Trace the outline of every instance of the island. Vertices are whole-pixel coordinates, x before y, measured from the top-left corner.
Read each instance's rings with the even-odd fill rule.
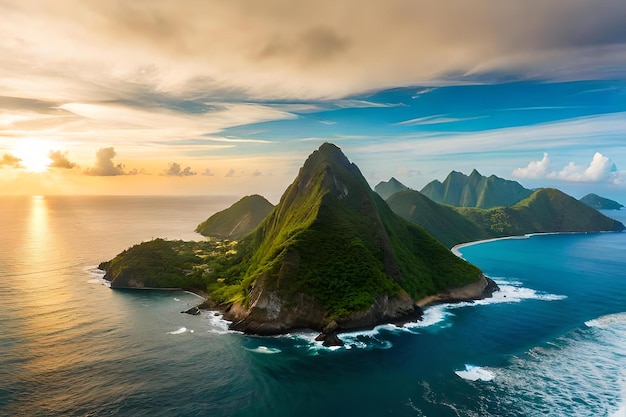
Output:
[[[621,210],[624,206],[616,201],[606,198],[605,198],[593,193],[590,193],[580,199],[581,202],[595,209],[600,210]]]
[[[252,334],[275,335],[306,328],[317,330],[325,344],[341,344],[337,332],[372,327],[379,324],[420,319],[424,306],[434,302],[471,300],[490,296],[498,287],[475,266],[456,256],[423,228],[398,216],[381,197],[372,190],[356,165],[350,162],[337,146],[326,142],[308,157],[294,181],[283,194],[279,202],[255,229],[236,240],[215,239],[201,242],[171,241],[156,239],[133,246],[111,260],[100,264],[113,288],[187,288],[206,294],[206,302],[200,307],[221,310],[232,323],[230,328]]]

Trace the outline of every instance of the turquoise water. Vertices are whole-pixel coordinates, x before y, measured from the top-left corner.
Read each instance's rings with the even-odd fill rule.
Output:
[[[314,333],[300,333],[274,338],[250,337],[227,331],[226,323],[209,311],[195,317],[179,313],[200,300],[193,295],[180,292],[113,291],[104,285],[94,266],[136,242],[154,237],[199,238],[191,232],[197,223],[236,200],[225,198],[105,197],[0,198],[0,237],[0,277],[4,285],[0,289],[0,415],[83,416],[127,415],[132,416],[288,416],[351,415],[374,416],[626,416],[626,233],[555,235],[495,241],[462,248],[461,253],[499,283],[503,290],[487,301],[430,307],[421,322],[402,328],[385,325],[371,331],[344,335],[348,348],[326,349],[313,341]],[[626,217],[623,212],[611,212],[612,217]]]

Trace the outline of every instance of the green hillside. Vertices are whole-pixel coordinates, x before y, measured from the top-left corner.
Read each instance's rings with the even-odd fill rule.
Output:
[[[379,182],[375,187],[374,190],[380,197],[386,200],[394,194],[402,191],[409,190],[409,187],[406,186],[393,177],[387,182],[383,181]]]
[[[489,208],[513,205],[532,194],[531,190],[526,189],[515,181],[506,180],[493,175],[486,177],[481,175],[476,169],[468,176],[456,171],[450,173],[443,183],[437,180],[431,181],[420,192],[435,202],[460,207],[468,207]]]
[[[579,200],[583,203],[597,210],[619,210],[625,206],[613,200],[598,196],[597,194],[590,193],[585,196]]]
[[[562,192],[556,189],[547,188],[538,190],[526,199],[511,207],[504,207],[486,210],[464,208],[457,210],[493,236],[506,236],[542,232],[581,232],[620,231],[624,229],[623,224],[604,215]]]
[[[244,197],[228,208],[213,215],[196,227],[195,231],[203,235],[223,239],[237,239],[253,230],[258,226],[274,207],[272,204],[263,197],[257,194]]]
[[[434,202],[419,192],[413,190],[409,190],[394,194],[386,200],[390,208],[401,217],[411,222],[421,226],[446,246],[450,248],[459,243],[485,239],[491,237],[490,233],[483,229],[451,207]]]

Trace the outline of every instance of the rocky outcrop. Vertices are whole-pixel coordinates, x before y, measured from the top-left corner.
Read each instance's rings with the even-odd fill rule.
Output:
[[[451,303],[476,300],[486,298],[490,298],[499,288],[493,280],[483,275],[478,281],[458,288],[453,288],[437,294],[425,297],[417,301],[416,304],[423,308],[433,304],[444,303]]]

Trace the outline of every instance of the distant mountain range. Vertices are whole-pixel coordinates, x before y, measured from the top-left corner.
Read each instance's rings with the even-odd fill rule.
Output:
[[[544,232],[580,232],[619,231],[624,230],[624,225],[620,222],[613,220],[573,198],[556,189],[541,189],[534,191],[524,189],[519,183],[492,176],[488,178],[480,176],[475,169],[469,177],[453,171],[444,182],[450,188],[462,184],[466,196],[484,195],[489,196],[497,194],[494,190],[510,196],[526,194],[520,190],[530,192],[529,196],[508,206],[499,206],[487,209],[474,207],[458,207],[436,203],[421,193],[413,190],[398,192],[386,200],[392,210],[405,219],[421,226],[448,247],[461,243],[489,238]],[[476,199],[477,205],[490,199]],[[468,204],[472,199],[466,198],[462,204]]]
[[[506,180],[493,175],[489,177],[482,176],[475,168],[469,176],[453,170],[443,182],[435,180],[426,185],[420,192],[427,197],[438,203],[461,207],[491,208],[501,206],[511,206],[531,195],[532,191],[525,188],[516,181]]]

